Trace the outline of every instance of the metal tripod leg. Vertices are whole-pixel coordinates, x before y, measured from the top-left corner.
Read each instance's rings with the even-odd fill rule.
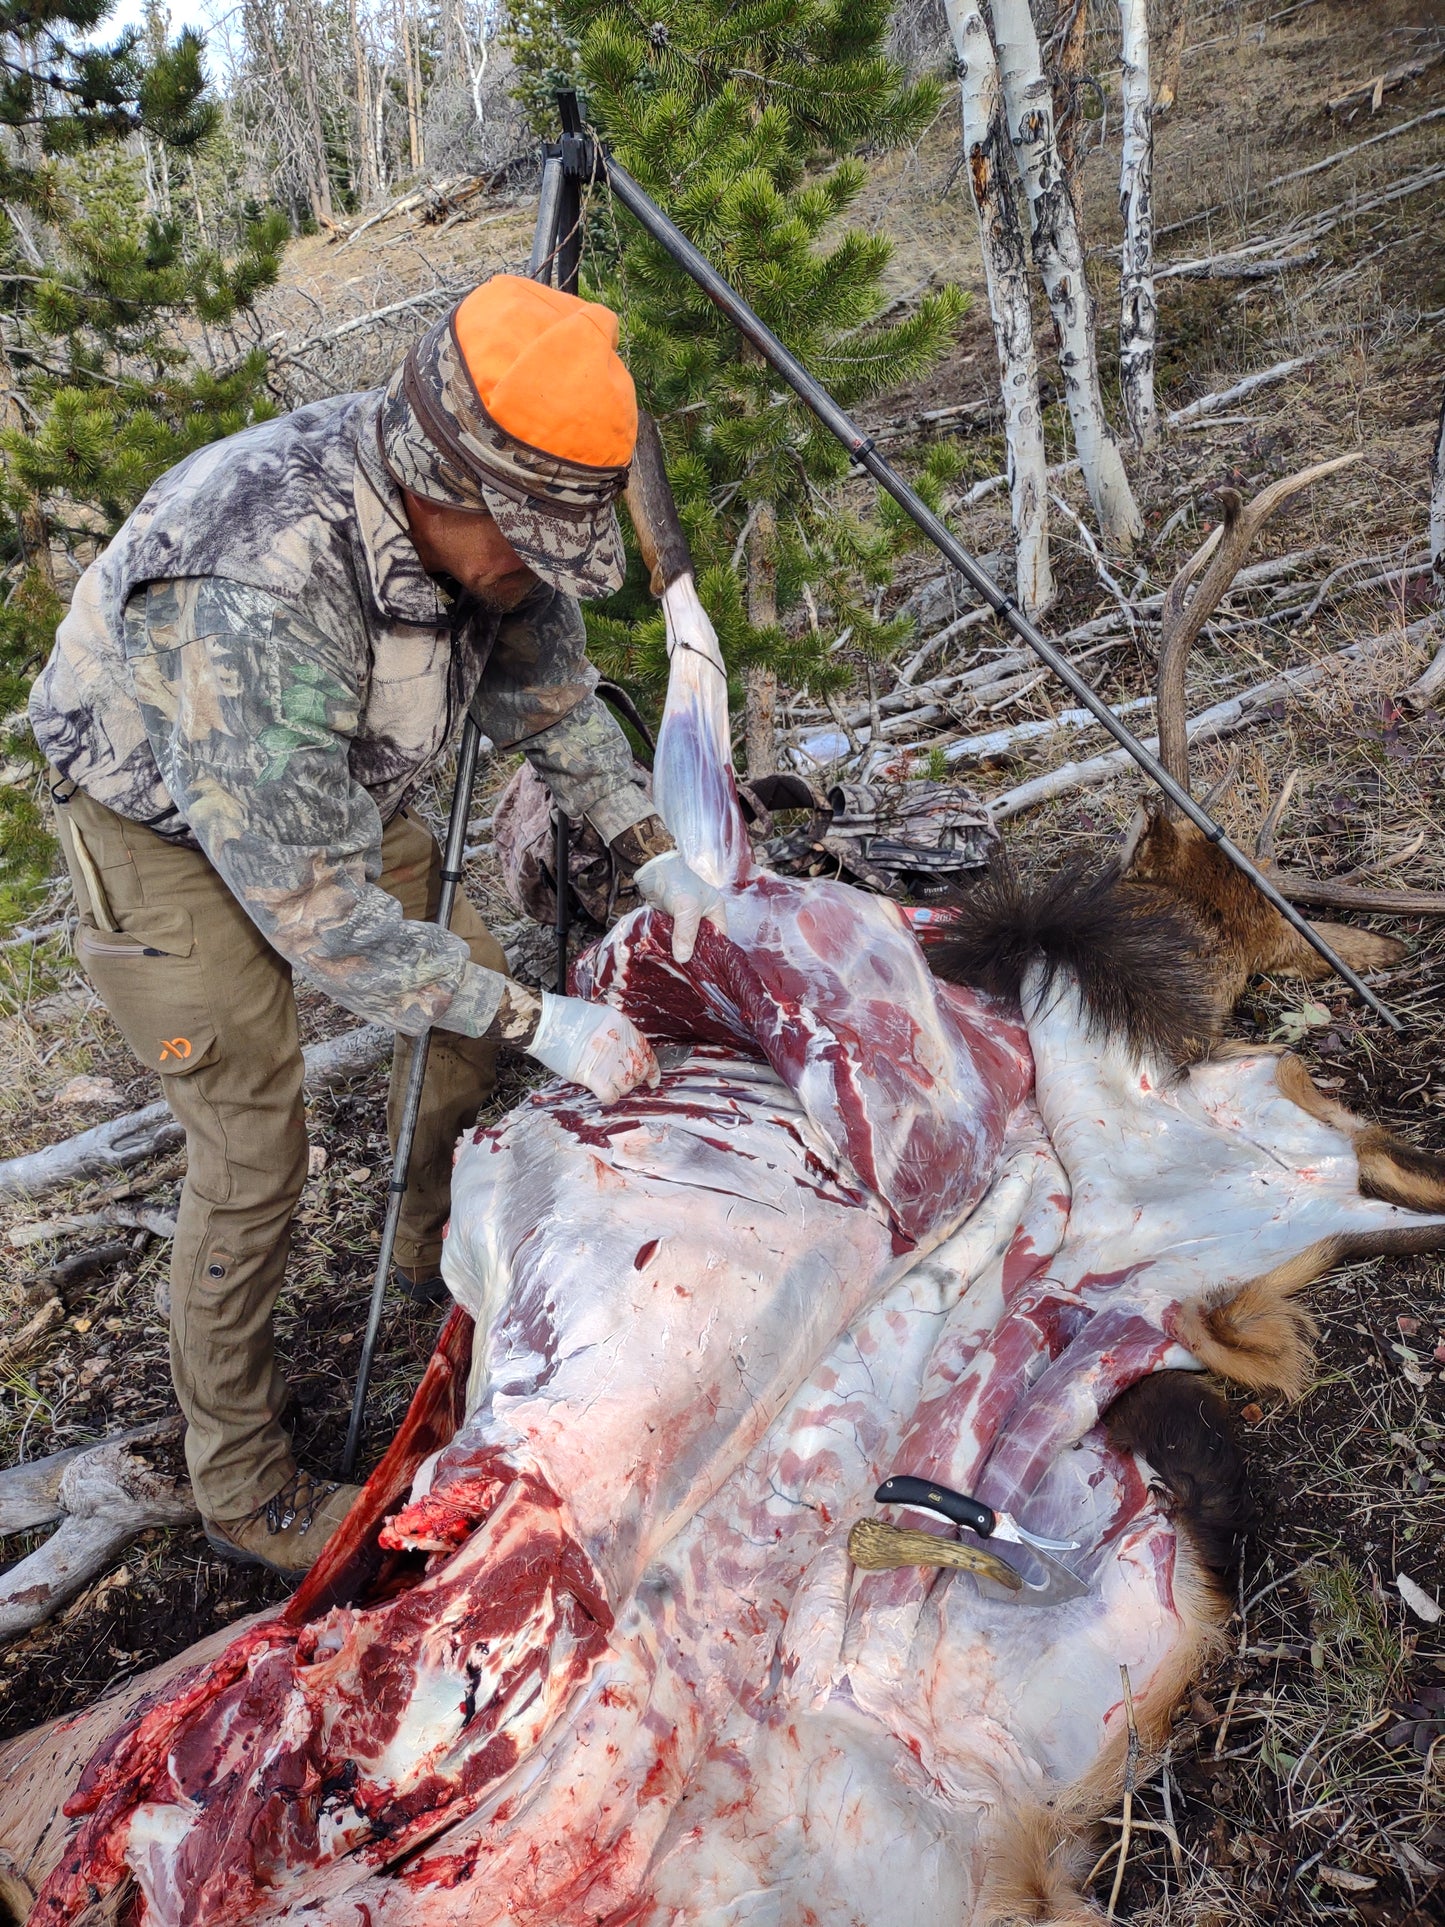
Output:
[[[363,1433],[367,1395],[423,1091],[431,1036],[429,1028],[413,1040],[401,1118],[394,1152],[386,1212],[341,1471],[342,1478],[350,1480],[356,1465]],[[435,922],[447,929],[461,880],[467,827],[475,783],[482,731],[469,710],[461,738],[456,781],[441,870],[441,889]]]
[[[607,182],[613,194],[717,306],[821,422],[888,493],[974,590],[1074,695],[1159,790],[1184,814],[1371,1009],[1398,1032],[1404,1025],[1258,867],[1239,849],[1200,805],[1170,775],[1053,644],[1035,626],[878,451],[873,442],[783,344],[619,162],[595,147],[588,162]],[[575,96],[558,98],[565,102],[564,127],[578,115]]]
[[[388,1201],[340,1475],[350,1481],[357,1463],[364,1430],[367,1397],[423,1091],[429,1053],[430,1030],[413,1041],[388,1193]],[[436,923],[447,929],[461,877],[467,823],[470,816],[482,731],[469,709],[460,742],[457,777],[447,831]],[[530,265],[533,278],[550,280],[560,232],[565,236],[575,230],[580,199],[577,184],[566,179],[559,151],[545,156],[538,217]],[[565,946],[564,923],[558,941]],[[565,903],[565,885],[558,892]]]

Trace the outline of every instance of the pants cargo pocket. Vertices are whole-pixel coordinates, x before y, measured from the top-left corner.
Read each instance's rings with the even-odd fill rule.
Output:
[[[161,912],[156,930],[109,932],[82,921],[76,932],[76,954],[137,1059],[166,1079],[187,1076],[218,1058],[218,1037],[200,959],[192,954],[194,947],[183,913]]]

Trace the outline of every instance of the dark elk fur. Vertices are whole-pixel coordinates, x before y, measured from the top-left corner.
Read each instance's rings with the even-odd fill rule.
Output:
[[[1221,1026],[1219,1001],[1207,960],[1207,934],[1190,907],[1170,890],[1122,876],[1116,866],[1092,872],[1077,864],[1034,881],[1001,856],[982,879],[950,905],[951,921],[926,941],[931,967],[945,981],[970,984],[1015,1001],[1031,964],[1042,969],[1045,996],[1057,982],[1076,982],[1097,1037],[1125,1036],[1142,1056],[1177,1067],[1206,1055]]]
[[[1171,1495],[1175,1525],[1187,1535],[1200,1561],[1226,1601],[1232,1597],[1245,1538],[1257,1514],[1225,1399],[1197,1372],[1166,1370],[1144,1376],[1115,1401],[1105,1416],[1110,1439],[1117,1450],[1134,1452],[1149,1468],[1159,1486]]]

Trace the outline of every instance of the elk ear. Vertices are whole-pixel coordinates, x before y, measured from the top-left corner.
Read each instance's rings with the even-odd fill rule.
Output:
[[[1036,961],[1044,964],[1044,993],[1064,977],[1077,986],[1093,1034],[1125,1040],[1141,1060],[1180,1067],[1205,1055],[1219,1031],[1219,1004],[1206,963],[1204,933],[1187,906],[1169,891],[1121,876],[1115,866],[1093,874],[1076,865],[1037,881],[1023,877],[1001,856],[982,879],[952,901],[953,919],[924,941],[931,968],[945,981],[968,984],[1016,1002],[1025,975]]]

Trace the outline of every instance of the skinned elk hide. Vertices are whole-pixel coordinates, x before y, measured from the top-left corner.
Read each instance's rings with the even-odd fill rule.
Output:
[[[1128,1736],[1120,1666],[1149,1744],[1226,1613],[1242,1486],[1202,1365],[1253,1387],[1302,1388],[1311,1329],[1295,1295],[1335,1260],[1445,1238],[1445,1185],[1431,1160],[1383,1142],[1321,1096],[1291,1057],[1268,1049],[1198,1061],[1192,1013],[1211,1009],[1203,978],[1164,1000],[1138,974],[1162,954],[1188,979],[1178,922],[1155,927],[1116,882],[979,907],[940,941],[932,977],[898,906],[832,881],[791,880],[756,869],[732,786],[722,660],[686,574],[664,598],[674,656],[654,793],[681,850],[725,894],[727,934],[706,923],[690,965],[673,963],[667,921],[648,909],[622,920],[578,969],[583,986],[677,1047],[659,1084],[610,1107],[554,1082],[460,1146],[443,1270],[460,1304],[396,1445],[297,1598],[191,1668],[0,1755],[0,1848],[39,1894],[34,1919],[57,1927],[133,1888],[146,1927],[292,1920],[313,1927],[775,1927],[938,1927],[1083,1918],[1077,1841],[1116,1795]],[[933,1513],[900,1511],[899,1565],[862,1572],[849,1561],[849,1531],[896,1472],[972,1494],[1070,1549],[1073,1596],[1029,1609],[1029,1556],[959,1571],[961,1542]]]

